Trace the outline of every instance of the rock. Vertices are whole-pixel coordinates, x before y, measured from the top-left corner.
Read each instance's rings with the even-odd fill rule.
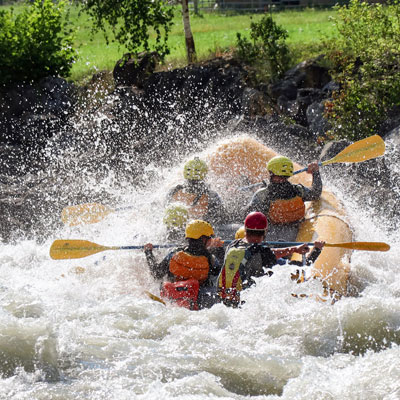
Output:
[[[327,68],[321,65],[321,61],[323,60],[323,56],[320,56],[314,59],[304,61],[300,63],[290,70],[286,72],[284,76],[284,80],[291,81],[295,82],[297,88],[307,88],[320,89],[322,88],[331,81],[331,77]]]
[[[284,79],[273,84],[269,85],[268,89],[270,96],[274,99],[278,99],[282,97],[282,96],[289,101],[290,100],[295,100],[297,97],[297,85],[295,81],[291,79]]]
[[[116,64],[113,71],[113,75],[116,86],[136,86],[140,88],[142,87],[144,81],[148,79],[155,69],[160,60],[159,55],[155,52],[147,53],[149,52],[143,52],[135,56],[130,53],[125,54]]]
[[[317,135],[324,135],[330,128],[331,130],[331,125],[328,120],[324,117],[324,113],[325,109],[324,101],[315,101],[307,107],[306,112],[307,125],[311,131]]]

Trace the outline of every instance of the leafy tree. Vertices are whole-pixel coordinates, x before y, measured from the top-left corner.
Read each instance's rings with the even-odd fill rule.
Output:
[[[334,93],[332,101],[326,102],[326,114],[333,126],[332,132],[334,136],[357,140],[368,136],[375,131],[393,108],[400,105],[400,6],[397,0],[384,6],[380,4],[371,4],[357,0],[351,0],[348,6],[338,7],[338,16],[335,21],[339,36],[332,45],[329,54],[334,66],[332,72],[333,77],[340,85],[340,90]]]
[[[188,4],[188,0],[181,0],[182,2],[182,13],[184,29],[185,36],[185,40],[187,55],[187,60],[189,64],[190,64],[196,61],[197,56],[196,55],[194,39],[192,34],[190,22],[190,17]]]
[[[73,37],[68,22],[68,17],[65,13],[65,1],[54,2],[50,0],[33,0],[19,14],[14,13],[14,9],[0,11],[0,62],[1,68],[0,83],[4,83],[24,81],[36,81],[45,76],[54,75],[69,76],[72,65],[75,58],[75,52],[72,47]]]
[[[93,19],[93,30],[96,31],[102,30],[105,34],[106,40],[108,41],[106,30],[107,25],[111,26],[116,41],[126,46],[130,52],[136,53],[142,48],[146,51],[150,51],[149,36],[149,31],[152,27],[156,35],[154,50],[159,54],[162,59],[169,53],[167,42],[172,22],[173,14],[173,9],[169,6],[165,0],[86,0],[83,4],[83,8]]]
[[[252,22],[250,25],[250,41],[237,32],[237,55],[241,58],[252,65],[258,66],[258,70],[263,71],[263,79],[269,79],[274,80],[280,78],[287,69],[290,64],[290,53],[286,41],[288,34],[282,27],[278,26],[270,15],[265,15],[258,23]]]

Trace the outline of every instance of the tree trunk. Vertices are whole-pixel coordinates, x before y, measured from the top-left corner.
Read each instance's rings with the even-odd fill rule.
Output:
[[[188,0],[182,0],[182,11],[184,30],[188,64],[191,64],[195,62],[197,58],[195,48],[194,40],[191,29],[190,22],[189,9],[188,4]]]

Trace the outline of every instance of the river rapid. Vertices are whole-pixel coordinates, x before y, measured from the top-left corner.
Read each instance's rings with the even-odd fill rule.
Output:
[[[273,276],[258,279],[256,286],[243,293],[245,304],[238,310],[219,305],[197,312],[162,304],[147,297],[145,290],[158,294],[159,283],[151,278],[142,250],[106,251],[84,258],[72,260],[51,260],[48,250],[55,239],[85,239],[104,245],[140,245],[150,241],[155,244],[165,243],[162,219],[165,195],[170,187],[181,181],[183,162],[156,171],[147,185],[139,189],[124,184],[113,187],[107,180],[89,183],[95,192],[100,188],[121,201],[109,207],[133,206],[128,210],[112,213],[97,224],[77,226],[54,226],[42,240],[21,238],[11,243],[0,243],[0,399],[36,400],[109,399],[309,399],[400,400],[400,235],[394,228],[399,221],[388,221],[346,193],[346,182],[330,174],[330,166],[322,171],[324,183],[344,204],[357,241],[385,241],[392,246],[388,253],[359,251],[352,254],[352,284],[360,291],[358,296],[344,298],[333,305],[310,298],[296,299],[290,293],[313,293],[320,290],[318,282],[312,281],[299,285],[291,281],[288,267],[277,267]],[[213,152],[218,144],[217,139],[197,155],[205,157]],[[161,260],[168,250],[155,250],[156,259]],[[227,202],[230,194],[225,192],[221,194]],[[211,180],[211,185],[218,191],[218,185]]]

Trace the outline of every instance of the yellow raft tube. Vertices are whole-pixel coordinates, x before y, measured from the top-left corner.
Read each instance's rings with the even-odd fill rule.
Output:
[[[219,181],[229,182],[228,192],[233,187],[243,186],[244,179],[248,184],[260,182],[268,176],[266,167],[269,160],[278,154],[254,139],[247,137],[231,140],[219,146],[209,157],[210,174]],[[313,242],[317,240],[323,240],[328,243],[350,242],[353,238],[352,229],[346,221],[346,214],[338,199],[329,191],[324,188],[320,200],[306,203],[306,216],[304,221],[301,225],[296,240],[300,242]],[[336,299],[349,294],[350,262],[351,250],[337,247],[325,247],[312,268],[311,277],[321,280],[324,288],[324,295],[330,295]],[[289,178],[292,183],[300,183],[310,188],[312,181],[312,175],[305,173],[300,173]],[[294,170],[303,169],[299,164],[294,163]],[[301,260],[301,256],[296,254],[299,258],[294,258]]]

